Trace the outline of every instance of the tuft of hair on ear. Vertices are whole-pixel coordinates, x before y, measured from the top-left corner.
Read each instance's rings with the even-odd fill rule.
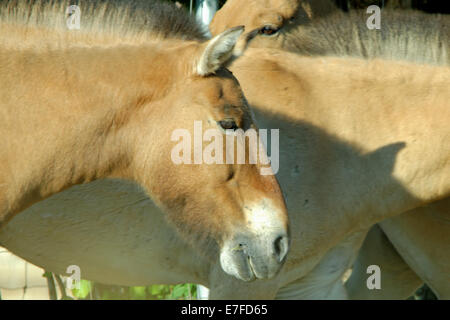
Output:
[[[257,28],[252,31],[245,34],[241,37],[238,40],[233,51],[232,58],[229,59],[228,64],[232,62],[229,60],[233,60],[243,55],[243,54],[247,48],[252,39],[254,39],[259,34],[260,28]]]
[[[196,66],[196,73],[201,76],[206,76],[214,73],[220,68],[231,58],[238,39],[244,31],[244,26],[239,26],[227,30],[216,36],[206,43],[206,48],[204,49]]]

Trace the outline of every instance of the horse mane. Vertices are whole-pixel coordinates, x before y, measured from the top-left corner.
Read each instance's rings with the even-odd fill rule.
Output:
[[[290,30],[285,32],[285,39],[282,45],[283,49],[306,55],[347,56],[367,59],[378,58],[407,61],[418,63],[441,65],[450,64],[449,46],[450,30],[450,19],[447,15],[427,14],[411,10],[381,10],[381,29],[370,30],[365,23],[371,14],[359,10],[346,13],[338,11],[324,18],[318,18],[305,25],[297,26]]]
[[[120,0],[4,0],[0,2],[0,38],[4,38],[0,42],[8,44],[7,38],[11,38],[10,45],[13,41],[44,44],[50,46],[58,41],[58,45],[81,43],[95,45],[122,43],[140,43],[150,41],[158,41],[168,39],[191,40],[207,40],[205,28],[200,24],[182,8],[178,8],[172,3],[150,0],[136,0],[130,1]],[[65,10],[72,4],[80,7],[80,30],[70,30],[67,26],[68,15]]]

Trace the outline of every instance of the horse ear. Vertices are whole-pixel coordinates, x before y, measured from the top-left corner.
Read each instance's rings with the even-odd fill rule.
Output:
[[[237,42],[233,51],[233,58],[237,58],[241,56],[247,48],[249,44],[260,32],[260,28],[257,28],[252,31],[245,34],[241,37],[239,39]],[[229,63],[231,63],[230,60]]]
[[[230,59],[233,54],[233,50],[236,44],[238,39],[244,30],[244,26],[239,26],[227,30],[216,36],[210,40],[206,44],[206,48],[202,51],[201,56],[196,66],[196,72],[198,75],[205,76],[213,73],[216,71]]]

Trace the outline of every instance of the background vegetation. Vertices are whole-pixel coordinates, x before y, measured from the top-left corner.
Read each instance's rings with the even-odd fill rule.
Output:
[[[64,281],[59,276],[47,271],[43,275],[47,280],[49,294],[49,298],[53,300],[70,300],[74,299],[81,300],[166,300],[192,300],[197,298],[197,284],[162,285],[140,286],[134,286],[130,287],[124,286],[106,285],[86,280],[81,280],[80,284],[78,289],[74,289],[68,290],[65,285]]]

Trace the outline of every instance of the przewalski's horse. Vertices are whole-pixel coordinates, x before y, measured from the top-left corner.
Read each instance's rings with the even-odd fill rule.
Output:
[[[450,64],[450,27],[449,18],[445,16],[434,16],[412,11],[381,11],[381,30],[368,31],[366,23],[369,16],[365,11],[345,13],[335,10],[325,2],[317,3],[311,16],[318,17],[326,15],[326,19],[312,20],[298,18],[305,16],[302,8],[306,3],[302,1],[255,1],[250,9],[247,3],[231,0],[217,14],[210,27],[213,34],[220,31],[225,23],[231,27],[240,21],[248,26],[259,29],[259,33],[265,35],[252,41],[251,47],[275,47],[305,55],[317,55],[354,56],[369,59],[378,58],[399,60],[437,65]],[[442,269],[428,268],[436,256],[436,250],[431,250],[426,246],[436,246],[432,239],[441,239],[438,251],[442,254],[448,250],[445,246],[448,233],[444,225],[435,224],[436,219],[445,219],[450,211],[448,198],[425,207],[416,209],[392,219],[388,219],[381,224],[394,243],[390,244],[381,228],[374,227],[364,245],[353,269],[352,275],[347,282],[351,298],[403,299],[412,294],[421,281],[418,275],[437,291],[446,293],[450,279],[437,280],[433,274],[445,274]],[[383,285],[381,290],[369,290],[362,279],[367,278],[366,268],[377,262],[383,272]],[[235,11],[238,7],[251,18],[244,19],[237,14],[227,16],[226,12]],[[266,17],[280,16],[278,26],[273,28]],[[416,228],[415,225],[429,226],[429,228]],[[410,269],[403,259],[407,260],[414,270]],[[339,257],[345,256],[339,248]],[[416,279],[407,282],[401,279]],[[296,12],[294,3],[299,5]],[[428,237],[426,230],[433,234]],[[398,236],[408,234],[407,238]],[[330,252],[330,257],[337,257]],[[354,257],[350,252],[347,256]],[[395,249],[400,250],[401,256]],[[429,240],[418,241],[425,238]]]
[[[0,82],[1,93],[0,115],[0,226],[4,227],[14,216],[28,207],[74,185],[111,177],[136,181],[167,215],[178,231],[208,256],[215,259],[220,248],[220,262],[226,272],[243,280],[272,277],[280,269],[288,248],[288,221],[284,200],[274,175],[260,175],[261,164],[177,165],[171,159],[173,144],[171,137],[175,129],[185,129],[192,135],[195,120],[202,123],[204,129],[217,129],[222,139],[229,124],[245,130],[256,127],[249,108],[237,81],[222,65],[227,61],[243,28],[239,27],[228,30],[209,41],[198,36],[200,30],[176,7],[156,3],[145,8],[152,10],[141,17],[131,7],[114,9],[114,4],[86,1],[81,1],[81,30],[67,29],[65,12],[70,2],[11,1],[1,5]],[[145,25],[146,32],[133,31],[132,24]],[[147,18],[158,20],[147,23]],[[224,144],[224,154],[229,148]]]
[[[164,222],[163,215],[139,188],[116,181],[104,182],[78,186],[38,204],[14,219],[0,235],[0,242],[14,252],[53,271],[64,274],[69,260],[81,266],[83,276],[101,282],[123,284],[171,283],[193,281],[210,286],[212,298],[273,298],[281,287],[279,297],[297,298],[302,297],[346,297],[339,275],[348,267],[349,254],[355,255],[366,230],[372,223],[435,198],[443,197],[438,191],[448,194],[448,185],[436,191],[435,179],[446,182],[445,167],[435,167],[445,172],[441,175],[429,167],[430,163],[447,154],[434,154],[437,150],[424,142],[440,144],[441,135],[433,136],[428,121],[436,122],[436,129],[442,132],[448,93],[442,89],[449,80],[445,76],[449,69],[382,61],[367,62],[359,60],[331,58],[308,58],[284,52],[254,49],[235,64],[233,69],[249,92],[249,100],[258,108],[257,119],[273,128],[280,128],[281,147],[279,176],[292,214],[295,237],[294,245],[284,271],[271,281],[242,284],[224,275],[217,266],[197,256]],[[61,227],[38,243],[35,238],[56,227]],[[61,211],[62,205],[77,210],[77,215]],[[142,230],[151,229],[155,237],[142,237]],[[30,233],[32,217],[41,228]],[[440,119],[432,115],[435,108],[443,109]],[[152,213],[152,220],[139,213],[146,211]],[[420,162],[422,146],[428,155]],[[28,235],[20,238],[13,236],[20,231]],[[419,118],[426,114],[426,123],[420,123]],[[323,94],[323,87],[329,88],[327,95]],[[416,130],[422,133],[409,137]],[[424,182],[433,186],[429,191]],[[388,101],[391,109],[383,106]],[[94,233],[103,229],[101,236]],[[276,107],[270,104],[278,100]],[[412,174],[420,180],[411,179]]]
[[[252,40],[249,45],[253,47],[282,49],[305,55],[326,55],[363,57],[367,59],[378,58],[404,60],[427,63],[431,61],[435,64],[448,57],[450,49],[450,35],[447,16],[443,16],[426,14],[411,10],[381,10],[381,30],[368,30],[367,21],[370,16],[366,11],[362,10],[351,11],[347,13],[338,10],[330,0],[319,1],[310,3],[304,0],[275,0],[271,1],[259,0],[244,2],[237,0],[228,0],[224,6],[217,12],[209,27],[213,36],[223,31],[229,26],[244,25],[249,33],[254,33],[254,29],[259,30],[260,36]],[[417,45],[435,40],[438,46],[444,46],[446,50],[430,50]],[[308,19],[299,19],[304,16],[304,8],[308,8]],[[398,32],[398,37],[386,35],[392,32]],[[400,26],[396,21],[402,21],[404,25]],[[265,16],[279,18],[271,20]],[[408,41],[409,37],[414,37],[414,41]],[[393,46],[397,46],[396,50],[389,50]],[[279,21],[276,25],[272,20]],[[245,14],[237,14],[238,11]],[[407,33],[408,37],[402,35]],[[441,56],[447,54],[446,58]]]

